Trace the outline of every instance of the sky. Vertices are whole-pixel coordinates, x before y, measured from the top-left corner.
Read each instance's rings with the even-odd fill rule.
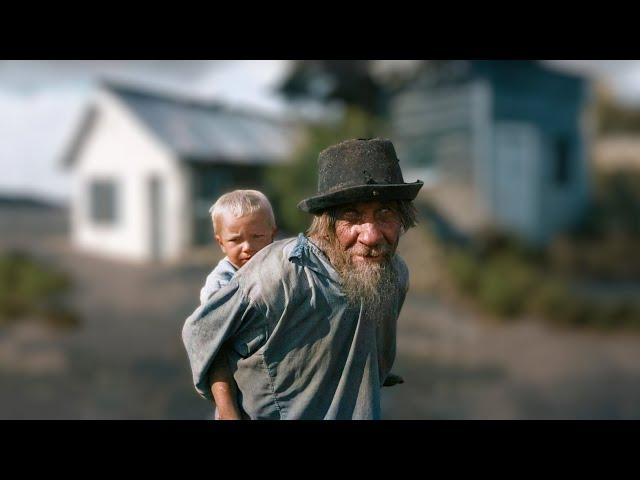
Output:
[[[45,60],[41,61],[0,61],[0,173],[0,195],[24,195],[55,201],[66,202],[70,193],[69,173],[60,168],[60,156],[72,135],[91,96],[93,82],[100,77],[136,83],[191,96],[220,100],[231,106],[246,107],[273,114],[282,114],[287,110],[284,101],[272,92],[286,71],[289,62],[280,60],[268,61],[63,61]]]
[[[275,114],[286,114],[287,107],[283,99],[274,93],[275,88],[285,75],[291,62],[284,60],[230,60],[214,61],[202,60],[94,61],[50,60],[9,61],[0,61],[0,173],[0,194],[19,194],[64,201],[69,197],[69,174],[60,168],[59,159],[77,124],[91,94],[93,82],[100,77],[133,82],[192,96],[219,100],[231,106],[240,106]],[[546,60],[549,66],[603,80],[622,101],[640,105],[640,61],[604,60]],[[397,65],[407,65],[400,60]]]

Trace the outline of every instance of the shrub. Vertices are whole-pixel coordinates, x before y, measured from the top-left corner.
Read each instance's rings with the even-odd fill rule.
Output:
[[[470,253],[457,250],[447,256],[447,261],[448,267],[455,283],[460,289],[466,293],[472,293],[477,290],[480,276],[480,266],[478,262]]]
[[[535,314],[555,324],[570,326],[587,326],[602,329],[625,328],[640,329],[640,304],[626,300],[607,301],[582,295],[572,290],[567,280],[558,273],[571,274],[578,270],[592,272],[597,271],[602,275],[608,271],[614,279],[623,272],[628,274],[635,269],[636,256],[629,256],[627,241],[619,235],[617,240],[600,250],[596,244],[574,248],[571,239],[565,237],[555,242],[547,263],[544,253],[529,248],[503,235],[485,232],[468,248],[455,248],[447,251],[446,266],[455,287],[469,296],[487,311],[503,319],[511,318],[526,313]],[[605,270],[613,254],[624,267],[617,266],[615,270]]]
[[[478,301],[492,313],[509,317],[520,314],[524,311],[528,294],[534,288],[538,278],[535,271],[522,262],[516,257],[510,255],[508,256],[495,257],[485,262],[481,271],[480,282],[478,288]]]
[[[64,273],[56,270],[41,262],[35,260],[23,252],[13,251],[0,255],[0,323],[7,323],[33,313],[51,324],[68,327],[79,325],[79,319],[62,304],[61,297],[71,286],[70,278]]]
[[[557,279],[541,279],[537,286],[530,293],[527,300],[527,310],[531,312],[548,318],[552,318],[558,314],[563,308],[563,303],[567,302],[568,292],[566,286]]]
[[[597,313],[592,304],[578,297],[571,295],[566,295],[558,305],[557,309],[549,314],[549,319],[557,323],[574,326],[580,326],[593,325],[593,321]]]

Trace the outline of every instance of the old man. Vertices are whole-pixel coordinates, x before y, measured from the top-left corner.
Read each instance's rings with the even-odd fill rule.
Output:
[[[412,203],[423,182],[405,183],[393,145],[390,141],[377,138],[345,141],[321,151],[318,161],[318,194],[299,202],[299,208],[315,216],[307,234],[273,243],[256,254],[235,276],[229,284],[215,294],[186,320],[182,334],[191,365],[196,390],[204,397],[211,398],[209,369],[217,355],[225,355],[238,387],[238,403],[246,419],[380,419],[380,391],[394,361],[396,346],[396,323],[408,289],[408,267],[395,251],[402,233],[415,224],[415,210]]]

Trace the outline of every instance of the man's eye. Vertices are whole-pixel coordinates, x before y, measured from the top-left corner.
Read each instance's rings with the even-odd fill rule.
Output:
[[[387,208],[383,208],[385,209],[381,209],[378,213],[378,217],[383,220],[386,221],[390,221],[396,218],[396,213],[393,209]]]
[[[343,212],[342,216],[345,218],[351,219],[352,218],[356,218],[358,217],[358,213],[356,211],[352,210],[348,210]]]

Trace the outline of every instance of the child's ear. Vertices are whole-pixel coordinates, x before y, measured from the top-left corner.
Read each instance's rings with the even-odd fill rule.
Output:
[[[215,238],[218,244],[223,251],[224,253],[224,247],[221,238],[218,234],[215,234]]]

